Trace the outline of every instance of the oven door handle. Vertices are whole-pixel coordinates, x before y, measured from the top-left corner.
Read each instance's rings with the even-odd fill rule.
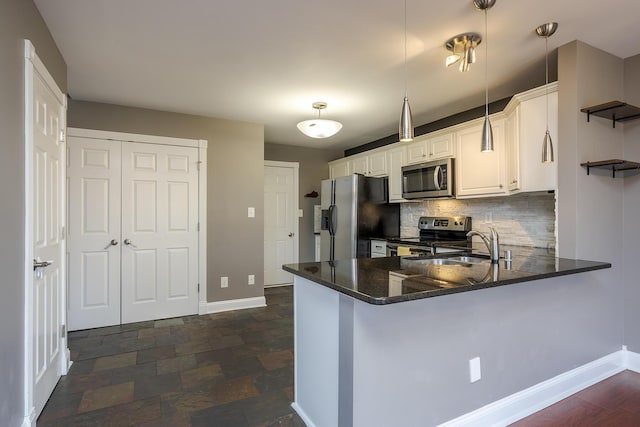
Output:
[[[440,191],[441,189],[443,178],[443,174],[442,169],[440,165],[437,165],[434,170],[434,185],[436,190]]]

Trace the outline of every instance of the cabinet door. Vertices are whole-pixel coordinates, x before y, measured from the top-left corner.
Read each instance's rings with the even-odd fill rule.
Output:
[[[388,175],[388,171],[385,151],[379,151],[368,156],[368,162],[369,168],[368,175],[377,177],[382,176]]]
[[[329,163],[329,175],[331,179],[345,176],[349,176],[351,174],[350,167],[350,160],[340,160]]]
[[[358,157],[351,160],[351,170],[353,174],[357,173],[365,175],[368,175],[369,171],[368,162],[368,156],[360,156],[362,157]]]
[[[492,123],[494,142],[494,151],[486,153],[480,151],[482,131],[482,123],[460,130],[457,134],[458,155],[456,164],[457,190],[457,197],[495,195],[502,195],[506,194],[504,163],[504,119],[497,120],[493,119]]]
[[[454,145],[453,134],[446,134],[430,139],[428,145],[429,151],[429,159],[434,160],[442,158],[451,157],[454,155]]]
[[[420,140],[422,141],[416,141],[411,143],[406,146],[407,156],[406,160],[406,164],[413,164],[420,163],[424,162],[428,160],[428,153],[427,149],[428,141]]]
[[[402,198],[402,174],[401,169],[404,164],[406,149],[406,147],[399,147],[386,151],[387,158],[388,169],[389,201],[392,202],[402,202],[406,200]]]
[[[520,165],[519,156],[520,136],[519,132],[520,112],[520,107],[517,107],[506,119],[505,140],[506,162],[507,186],[509,191],[516,191],[520,190],[521,183],[520,176]]]

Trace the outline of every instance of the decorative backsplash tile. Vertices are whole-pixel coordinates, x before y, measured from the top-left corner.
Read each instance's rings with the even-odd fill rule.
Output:
[[[410,202],[401,204],[401,236],[418,236],[417,224],[420,216],[452,216],[459,215],[472,217],[472,229],[482,232],[487,232],[489,226],[494,227],[499,234],[501,243],[505,244],[546,248],[554,248],[556,239],[555,234],[555,194],[543,193],[525,193],[516,195],[502,197],[467,199],[437,199],[418,202]],[[484,222],[490,217],[491,223]]]

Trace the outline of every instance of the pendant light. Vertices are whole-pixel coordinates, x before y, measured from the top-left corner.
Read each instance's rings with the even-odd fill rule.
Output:
[[[310,137],[319,139],[331,137],[341,130],[342,126],[340,122],[320,118],[320,111],[328,106],[326,102],[313,102],[312,107],[318,111],[318,118],[316,119],[302,121],[297,124],[298,129],[304,134]]]
[[[473,0],[475,7],[479,10],[483,10],[485,14],[485,94],[485,120],[483,125],[481,145],[481,152],[494,152],[493,134],[491,124],[489,119],[488,104],[488,34],[487,15],[487,11],[494,6],[496,0]]]
[[[407,79],[408,81],[407,72],[407,11],[406,0],[404,2],[404,61],[405,83],[405,92],[399,124],[399,141],[404,142],[412,141],[414,137],[414,132],[412,116],[407,93]]]
[[[548,38],[556,32],[558,24],[553,22],[538,26],[535,31],[538,36],[545,38],[545,85],[546,107],[546,132],[543,140],[542,157],[542,163],[550,163],[554,162],[553,144],[549,129],[549,111],[548,88],[549,79],[548,74]]]

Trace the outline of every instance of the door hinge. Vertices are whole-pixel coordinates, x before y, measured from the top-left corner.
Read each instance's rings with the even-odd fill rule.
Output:
[[[66,231],[64,226],[62,226],[61,229],[60,236],[61,240],[64,240],[66,237]]]
[[[197,230],[199,233],[200,229],[200,222],[198,222],[197,225]]]
[[[198,282],[197,287],[199,293],[200,291],[200,285]]]
[[[66,335],[66,325],[61,325],[61,335],[64,336]]]
[[[196,162],[197,166],[197,170],[200,171],[202,161],[198,161]]]
[[[65,131],[66,130],[62,129],[60,131],[60,138],[59,142],[64,143],[65,141]]]

